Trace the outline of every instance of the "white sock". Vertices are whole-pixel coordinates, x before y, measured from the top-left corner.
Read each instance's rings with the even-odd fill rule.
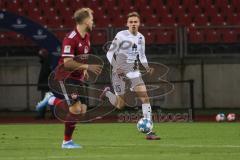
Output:
[[[142,104],[142,110],[144,118],[146,118],[150,120],[152,119],[152,114],[151,105],[149,103],[146,103]]]
[[[49,98],[51,99],[48,100],[48,105],[52,105],[53,107],[54,103],[54,102],[56,98],[57,97],[53,96]]]
[[[116,95],[109,91],[106,92],[106,98],[107,96],[111,104],[115,106],[116,105],[117,97]]]
[[[65,144],[71,141],[73,140],[71,140],[67,141],[63,140],[63,144]]]

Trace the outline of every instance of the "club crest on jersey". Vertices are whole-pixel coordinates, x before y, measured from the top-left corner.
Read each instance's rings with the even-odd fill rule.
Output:
[[[139,37],[138,42],[138,44],[142,44],[142,37]]]
[[[89,52],[89,48],[86,46],[85,45],[84,52],[85,54]]]
[[[78,46],[78,47],[82,47],[81,41]]]

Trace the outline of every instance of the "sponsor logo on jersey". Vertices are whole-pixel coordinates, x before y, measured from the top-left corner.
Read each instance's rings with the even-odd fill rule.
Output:
[[[71,49],[71,46],[70,45],[66,45],[65,47],[64,45],[64,53],[70,53]]]
[[[137,49],[137,45],[134,43],[132,46],[132,51],[135,51],[136,53]]]

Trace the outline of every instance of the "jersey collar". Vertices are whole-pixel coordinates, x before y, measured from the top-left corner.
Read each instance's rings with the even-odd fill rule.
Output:
[[[79,32],[78,31],[76,27],[75,29],[74,29],[77,34],[77,37],[78,35],[81,39],[85,39],[86,38],[88,33],[87,32],[83,38]]]
[[[132,34],[129,30],[127,30],[130,35],[133,36],[137,36],[139,32],[138,31],[136,35]]]

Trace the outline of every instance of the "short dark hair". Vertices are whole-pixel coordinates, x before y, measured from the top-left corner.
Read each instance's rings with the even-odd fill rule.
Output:
[[[89,8],[80,8],[82,9],[77,9],[79,10],[75,11],[74,15],[74,19],[77,24],[81,24],[83,21],[85,19],[91,16],[89,15],[92,14],[93,14],[93,10],[92,10]]]
[[[127,16],[127,18],[134,17],[138,17],[140,20],[140,15],[136,12],[130,12]]]

